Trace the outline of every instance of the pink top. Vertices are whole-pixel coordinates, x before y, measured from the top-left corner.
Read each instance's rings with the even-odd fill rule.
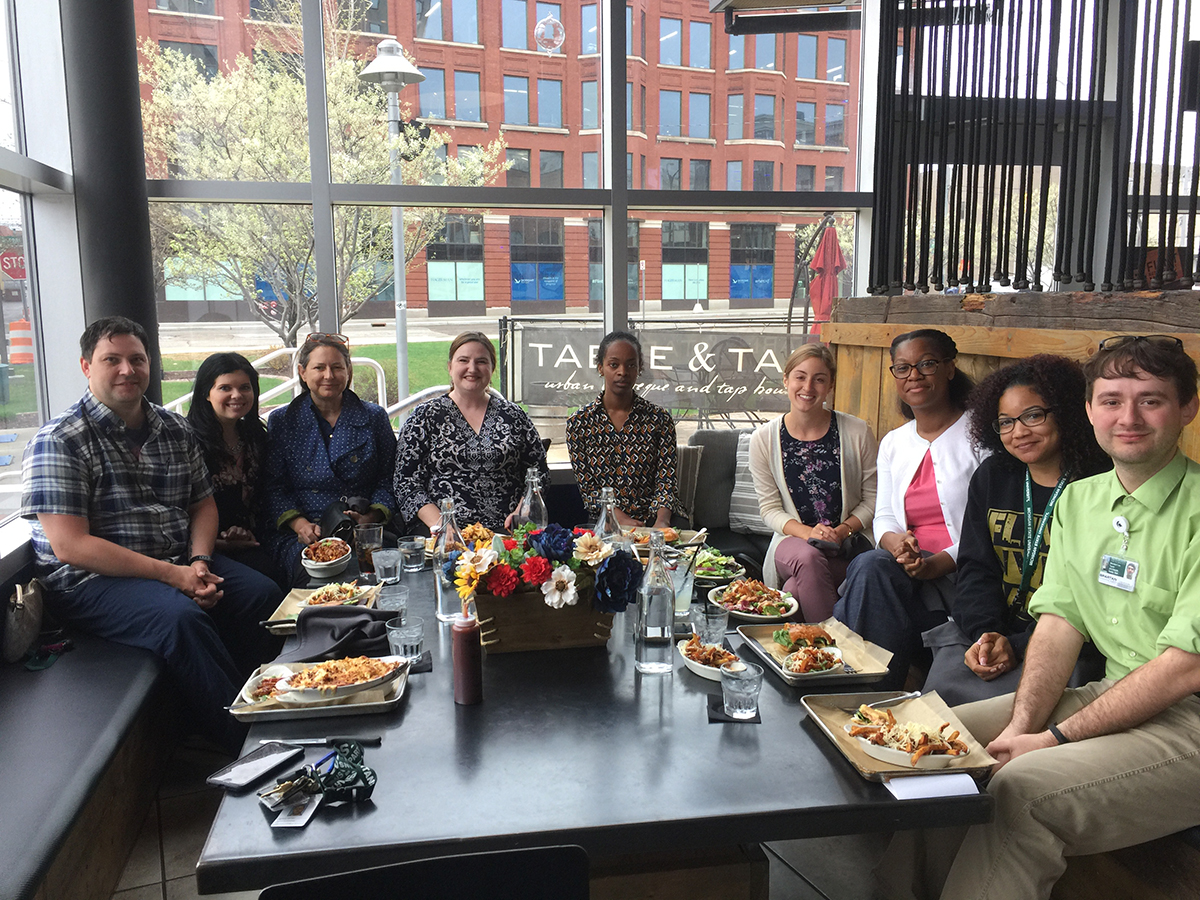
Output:
[[[938,491],[931,452],[927,450],[905,494],[905,511],[908,527],[916,537],[922,550],[933,554],[949,548],[953,542],[946,525]]]

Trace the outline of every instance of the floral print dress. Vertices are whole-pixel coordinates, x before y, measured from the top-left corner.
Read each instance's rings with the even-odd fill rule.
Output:
[[[781,416],[780,422],[783,471],[789,492],[798,514],[799,521],[807,525],[840,523],[842,516],[842,504],[840,442],[836,415],[831,415],[829,428],[825,435],[814,441],[805,441],[793,437],[788,431]]]

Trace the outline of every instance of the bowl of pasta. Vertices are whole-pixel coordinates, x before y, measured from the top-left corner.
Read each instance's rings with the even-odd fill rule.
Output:
[[[305,570],[315,578],[326,579],[342,573],[346,568],[352,556],[351,546],[346,542],[337,538],[324,538],[306,547],[301,553],[301,562]]]

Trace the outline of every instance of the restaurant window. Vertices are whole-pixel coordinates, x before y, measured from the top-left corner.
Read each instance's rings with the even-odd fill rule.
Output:
[[[690,137],[708,139],[711,135],[710,123],[711,119],[711,96],[706,93],[689,93],[689,126],[688,133]]]
[[[480,90],[480,74],[475,72],[460,72],[455,72],[455,119],[461,121],[468,121],[477,122],[481,121]]]
[[[589,261],[589,285],[588,289],[589,311],[598,312],[603,310],[604,287],[604,224],[601,218],[588,219]],[[640,222],[636,220],[630,220],[626,222],[627,240],[627,287],[630,312],[635,311],[640,297],[639,258]]]
[[[776,136],[775,123],[775,96],[756,94],[754,102],[754,138],[760,140],[775,140]]]
[[[478,43],[478,31],[477,0],[452,0],[451,12],[453,33],[452,40],[456,42],[474,44]]]
[[[586,129],[597,129],[599,125],[599,116],[598,83],[594,81],[582,82],[582,99],[581,128]]]
[[[425,80],[419,83],[419,97],[421,114],[428,118],[446,119],[446,111],[444,81],[444,70],[439,69],[421,68],[421,73],[425,76]]]
[[[662,18],[660,24],[659,64],[663,65],[682,66],[682,21],[677,19]]]
[[[581,7],[581,54],[598,54],[598,30],[597,5],[589,4]]]
[[[729,35],[729,48],[728,53],[727,68],[731,70],[745,68],[744,36],[740,35]]]
[[[706,191],[710,190],[710,185],[711,161],[707,160],[691,160],[689,164],[689,189],[697,191]]]
[[[697,301],[707,305],[708,295],[708,224],[695,222],[677,222],[663,221],[662,226],[662,293],[663,309],[690,309]]]
[[[217,46],[195,43],[168,41],[159,41],[159,45],[162,50],[177,52],[196,61],[206,80],[210,81],[217,75],[218,69]]]
[[[742,162],[737,160],[731,160],[726,162],[726,190],[742,190]]]
[[[510,220],[510,247],[511,293],[514,310],[521,305],[528,312],[561,312],[564,308],[564,261],[563,218],[513,216]]]
[[[529,121],[528,78],[524,77],[504,75],[504,122],[509,124],[528,125]]]
[[[825,145],[841,147],[845,146],[844,117],[845,109],[843,104],[839,103],[825,105]]]
[[[775,34],[758,34],[755,38],[755,69],[775,70]]]
[[[816,107],[815,103],[798,102],[796,108],[796,144],[816,145],[815,117]]]
[[[846,81],[846,40],[837,38],[828,38],[826,44],[826,81],[842,82]]]
[[[682,160],[678,158],[664,158],[659,161],[661,189],[666,190],[682,190]]]
[[[704,22],[693,22],[689,22],[689,66],[696,68],[711,68],[711,24]]]
[[[506,160],[510,165],[506,173],[506,183],[508,187],[530,187],[530,157],[531,151],[527,149],[520,149],[506,148]]]
[[[419,39],[441,40],[443,36],[442,27],[442,0],[416,0],[415,7],[415,37]]]
[[[633,84],[627,81],[626,86],[626,131],[630,133],[633,129]]]
[[[756,307],[773,305],[774,287],[773,280],[774,268],[775,226],[771,224],[735,223],[730,225],[730,307]]]
[[[535,9],[535,23],[549,17],[561,23],[562,19],[561,6],[557,4],[538,2]],[[551,54],[556,54],[561,52],[561,47],[545,51]]]
[[[482,313],[484,306],[484,269],[483,220],[479,215],[448,214],[441,233],[426,246],[426,264],[428,280],[428,298],[432,314],[439,314],[434,305],[439,303],[472,304]],[[468,312],[460,306],[443,311],[450,314],[463,314]]]
[[[727,140],[741,140],[743,136],[743,109],[744,99],[741,94],[733,94],[728,97],[727,130]]]
[[[563,188],[563,151],[540,150],[539,155],[539,162],[540,186],[544,188]]]
[[[215,15],[215,0],[157,0],[156,9],[166,11],[205,15]]]
[[[770,161],[765,161],[757,160],[753,162],[752,176],[753,178],[753,190],[760,192],[770,192],[774,190],[774,162]]]
[[[815,191],[815,165],[796,165],[796,191]]]
[[[582,177],[583,181],[582,186],[585,189],[597,189],[600,187],[599,170],[599,154],[596,152],[584,152],[582,155]]]
[[[817,37],[813,35],[801,34],[798,36],[797,57],[797,77],[807,79],[817,79]]]
[[[541,127],[562,128],[562,81],[550,79],[537,79],[538,98],[538,125]]]
[[[843,191],[844,167],[825,166],[825,191]]]
[[[527,49],[528,34],[527,11],[527,5],[526,0],[502,0],[502,47],[516,49]]]
[[[681,135],[681,91],[660,90],[659,105],[659,134],[665,136],[673,136],[677,137]]]

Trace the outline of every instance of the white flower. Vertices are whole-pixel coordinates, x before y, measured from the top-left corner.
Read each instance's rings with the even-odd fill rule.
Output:
[[[459,559],[458,564],[459,569],[469,565],[481,576],[487,573],[498,560],[498,553],[489,546],[483,546],[473,550],[465,551]]]
[[[575,542],[573,556],[594,568],[598,567],[600,563],[614,552],[613,545],[604,542],[594,534],[583,534]]]
[[[569,605],[575,605],[577,600],[576,583],[576,573],[565,564],[554,569],[549,580],[544,583],[541,587],[547,605],[557,609]]]

